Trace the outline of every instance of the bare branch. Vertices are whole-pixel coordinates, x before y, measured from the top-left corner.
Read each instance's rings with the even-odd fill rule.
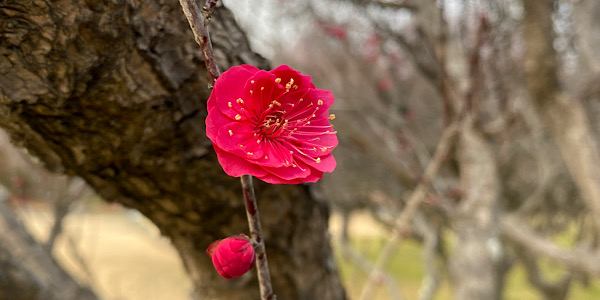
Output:
[[[242,175],[240,179],[242,187],[245,206],[248,220],[249,228],[252,239],[255,243],[256,259],[257,272],[261,297],[262,300],[276,300],[275,294],[273,293],[265,246],[262,236],[262,232],[256,199],[251,175]],[[208,0],[201,13],[195,1],[193,0],[180,0],[181,6],[193,32],[196,40],[201,48],[209,74],[210,80],[209,89],[213,87],[220,73],[215,60],[208,28],[208,24],[213,10],[216,5],[218,0]]]
[[[565,249],[560,247],[553,242],[547,239],[542,237],[527,226],[514,217],[507,216],[502,218],[500,223],[502,232],[505,237],[527,249],[537,255],[545,256],[554,262],[562,265],[572,270],[577,270],[596,277],[600,276],[600,254],[594,253],[580,249]]]
[[[369,2],[377,5],[381,7],[384,7],[398,9],[406,9],[412,11],[417,11],[418,9],[418,5],[406,1],[382,0],[372,0]]]
[[[262,236],[262,231],[256,199],[251,175],[242,175],[241,180],[246,211],[250,232],[253,242],[255,242],[256,264],[261,297],[262,300],[276,300],[276,297],[273,293],[265,246]]]
[[[374,269],[373,263],[352,247],[348,240],[349,213],[344,213],[343,215],[342,234],[340,240],[343,255],[344,259],[348,260],[358,267],[367,274],[370,274]],[[381,272],[381,280],[386,286],[391,300],[402,300],[403,298],[394,278],[385,272]]]
[[[410,230],[412,220],[418,208],[425,197],[429,184],[435,177],[449,149],[452,139],[456,133],[457,129],[457,124],[452,124],[445,129],[439,142],[436,150],[430,162],[425,171],[424,176],[407,201],[405,207],[399,216],[396,222],[391,236],[388,242],[382,251],[376,263],[373,271],[369,276],[362,290],[360,300],[366,300],[371,298],[374,291],[374,282],[379,277],[384,267],[388,262],[395,249],[398,244]]]
[[[210,78],[209,88],[212,89],[216,80],[220,76],[220,72],[216,63],[207,25],[204,15],[194,0],[180,0],[183,11],[190,25],[196,41],[201,47],[205,62]],[[213,12],[210,4],[208,11]]]
[[[440,285],[442,275],[441,275],[439,267],[436,260],[440,243],[440,233],[433,225],[428,222],[422,214],[418,214],[415,218],[415,227],[420,232],[423,237],[423,257],[425,269],[425,274],[418,292],[418,300],[432,300]]]
[[[205,20],[204,21],[204,26],[208,26],[210,22],[211,16],[212,18],[212,13],[214,9],[218,2],[218,0],[207,0],[205,5],[202,9],[202,12]]]

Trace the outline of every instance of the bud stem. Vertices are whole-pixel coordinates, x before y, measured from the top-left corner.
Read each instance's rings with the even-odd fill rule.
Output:
[[[261,298],[261,300],[276,300],[276,296],[273,293],[267,259],[265,245],[262,239],[262,232],[254,190],[251,175],[241,175],[241,181],[245,205],[252,241],[256,244],[255,248],[256,262]],[[217,78],[221,75],[215,59],[209,32],[208,26],[212,12],[218,1],[219,0],[206,0],[206,4],[201,11],[195,0],[179,0],[180,4],[193,32],[196,41],[201,47],[210,79],[208,88],[212,89]]]
[[[251,238],[256,245],[255,248],[256,262],[261,298],[261,300],[276,300],[276,297],[273,293],[265,246],[262,236],[262,232],[259,215],[256,199],[253,186],[252,175],[241,175],[241,181],[244,200]]]

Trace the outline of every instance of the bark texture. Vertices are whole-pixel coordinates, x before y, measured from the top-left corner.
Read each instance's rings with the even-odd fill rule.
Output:
[[[218,164],[210,142],[204,135],[205,101],[209,95],[207,74],[201,54],[177,1],[84,1],[61,0],[57,1],[4,1],[0,6],[0,126],[6,128],[13,140],[41,158],[50,169],[82,176],[102,197],[137,209],[153,221],[177,248],[193,281],[200,299],[258,299],[258,288],[253,271],[239,279],[227,281],[219,277],[204,252],[209,243],[217,239],[247,231],[239,180],[225,175]],[[311,197],[306,186],[270,185],[257,183],[256,187],[273,278],[274,290],[280,299],[344,299],[345,295],[338,278],[329,243],[327,228],[328,209],[326,204]],[[233,64],[248,63],[263,68],[268,66],[266,61],[251,51],[244,35],[228,10],[219,6],[212,15],[211,30],[217,60],[223,71]]]
[[[456,230],[457,238],[450,261],[450,270],[452,274],[455,300],[484,299],[499,299],[497,292],[497,272],[495,266],[501,255],[500,248],[501,243],[498,237],[498,176],[495,161],[491,149],[481,134],[474,128],[473,121],[469,119],[463,126],[458,146],[458,159],[461,176],[461,183],[464,195],[456,210],[457,215],[453,219],[453,226]]]

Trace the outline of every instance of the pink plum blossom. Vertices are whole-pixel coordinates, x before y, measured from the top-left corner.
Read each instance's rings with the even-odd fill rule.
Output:
[[[219,161],[225,172],[231,176],[252,175],[268,183],[282,183],[293,184],[305,182],[315,182],[322,178],[324,172],[332,172],[337,163],[331,153],[338,143],[336,133],[329,121],[335,117],[329,114],[329,107],[334,103],[334,95],[329,91],[315,88],[310,77],[283,65],[271,71],[264,71],[249,65],[242,65],[231,68],[222,74],[216,82],[207,104],[208,114],[206,121],[207,135],[212,142]]]

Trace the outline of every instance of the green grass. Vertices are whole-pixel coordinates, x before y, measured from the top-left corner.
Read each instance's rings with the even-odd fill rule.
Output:
[[[402,241],[385,270],[395,278],[404,299],[409,300],[415,300],[424,274],[423,261],[421,247],[418,243],[411,241]],[[525,300],[542,299],[541,295],[529,285],[525,271],[520,265],[515,265],[507,275],[504,293],[504,300]],[[357,299],[368,275],[350,262],[346,261],[343,257],[338,243],[334,243],[336,259],[338,263],[340,274],[351,299]],[[373,262],[387,241],[383,238],[377,237],[363,237],[352,239],[352,243],[355,248]],[[600,299],[600,280],[590,280],[588,287],[578,282],[574,282],[571,287],[568,299],[579,300],[595,300]],[[439,300],[453,299],[448,277],[444,275],[444,280],[434,299]],[[561,270],[556,266],[544,261],[542,269],[546,278],[560,278]],[[390,299],[385,285],[378,285],[374,300],[381,300]]]

